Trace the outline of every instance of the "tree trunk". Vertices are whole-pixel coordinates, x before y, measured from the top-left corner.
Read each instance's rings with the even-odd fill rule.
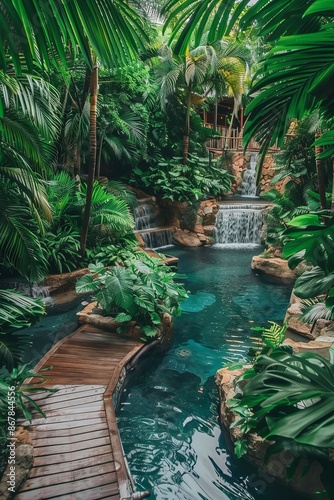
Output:
[[[323,169],[322,164],[322,160],[318,158],[318,154],[319,156],[323,150],[322,146],[315,146],[316,166],[317,175],[318,181],[318,190],[319,192],[321,209],[326,209],[326,188]],[[316,132],[316,139],[321,136],[321,131]]]
[[[92,71],[90,77],[90,130],[89,147],[90,155],[88,176],[86,198],[80,242],[82,257],[85,253],[88,229],[90,214],[94,181],[95,175],[97,143],[96,128],[97,108],[98,86],[98,69],[95,57]]]
[[[331,202],[331,206],[330,213],[334,215],[334,160],[332,163],[333,178],[332,185],[332,191]]]
[[[190,121],[191,99],[191,91],[192,87],[190,82],[188,87],[187,96],[186,118],[184,133],[183,142],[183,164],[186,165],[188,160],[189,148],[190,125]]]
[[[214,111],[214,129],[217,130],[218,122],[218,96],[216,92],[215,106]]]
[[[98,152],[96,168],[96,176],[97,178],[100,177],[101,171],[101,159],[102,155],[103,139],[103,135],[100,140],[99,148]]]

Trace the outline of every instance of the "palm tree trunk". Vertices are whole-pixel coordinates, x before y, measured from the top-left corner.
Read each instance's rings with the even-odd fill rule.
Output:
[[[101,160],[102,154],[103,140],[103,136],[101,136],[99,147],[98,155],[97,157],[96,172],[96,176],[97,178],[100,177],[101,169]]]
[[[192,87],[190,82],[187,93],[186,116],[186,119],[184,132],[183,143],[183,164],[186,165],[188,160],[189,148],[190,125],[190,121],[191,99],[191,91]]]
[[[96,161],[97,143],[96,128],[97,108],[98,86],[98,69],[95,56],[93,67],[90,78],[90,133],[89,146],[90,156],[88,176],[87,187],[86,200],[80,242],[82,257],[85,253],[88,229],[92,197],[95,174]]]
[[[214,110],[214,129],[217,130],[218,122],[218,94],[216,93],[215,105]]]
[[[332,189],[331,206],[330,213],[333,214],[334,214],[334,162],[333,160],[332,165],[333,178],[332,185]]]
[[[323,170],[322,164],[322,160],[317,157],[321,154],[323,150],[322,146],[315,146],[316,166],[317,175],[318,183],[318,190],[319,192],[321,209],[326,209],[326,188]],[[316,139],[321,136],[321,131],[316,132]]]

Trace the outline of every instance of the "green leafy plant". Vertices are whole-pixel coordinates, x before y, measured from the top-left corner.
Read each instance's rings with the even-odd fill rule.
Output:
[[[249,354],[253,356],[257,356],[260,354],[269,354],[275,349],[279,347],[283,342],[285,338],[285,334],[288,324],[286,321],[283,325],[276,324],[278,323],[272,321],[268,321],[270,327],[262,327],[256,326],[251,328],[252,331],[261,332],[261,342],[262,346],[260,351],[251,349]]]
[[[132,258],[124,261],[122,265],[117,264],[109,269],[105,269],[104,265],[100,263],[89,266],[90,274],[86,274],[77,282],[76,289],[78,293],[92,292],[97,302],[106,314],[114,315],[116,321],[125,325],[131,321],[135,321],[141,328],[144,338],[150,338],[156,335],[164,313],[175,315],[180,315],[180,301],[187,296],[184,288],[173,280],[179,277],[160,261],[149,257],[141,251],[140,259]]]
[[[30,340],[29,336],[18,333],[20,329],[28,327],[37,322],[40,317],[46,312],[43,302],[9,290],[0,290],[0,408],[0,442],[1,446],[0,459],[0,471],[5,465],[5,460],[7,451],[8,433],[8,394],[11,393],[13,399],[13,410],[26,418],[31,419],[30,406],[45,416],[29,395],[43,389],[38,388],[47,377],[43,374],[37,375],[28,369],[26,365],[21,365],[23,354],[30,345]],[[27,378],[36,377],[41,381],[34,380],[34,384],[24,383]]]
[[[47,184],[47,192],[52,214],[52,221],[46,225],[44,233],[40,235],[40,241],[45,259],[48,263],[48,272],[59,273],[75,269],[82,260],[80,253],[80,236],[86,193],[86,184],[80,184],[67,173],[62,172],[53,176]],[[97,255],[102,247],[117,243],[120,247],[124,247],[124,238],[130,242],[131,237],[128,233],[135,225],[127,203],[122,199],[116,196],[113,192],[122,193],[125,187],[120,183],[110,183],[105,186],[95,182],[93,190],[91,211],[88,232],[88,246],[87,255]],[[131,195],[127,196],[123,193],[122,197],[133,201]]]
[[[184,201],[191,203],[196,200],[200,200],[206,197],[215,196],[219,195],[229,190],[232,177],[227,171],[216,166],[214,162],[209,163],[208,159],[198,157],[194,155],[189,155],[188,159],[188,163],[184,165],[181,157],[175,157],[168,161],[163,161],[158,163],[157,167],[151,167],[146,171],[136,168],[133,170],[134,176],[131,181],[136,183],[141,182],[148,191],[152,193],[171,200]]]
[[[20,329],[28,327],[37,322],[40,317],[45,313],[45,307],[42,301],[38,299],[33,299],[16,292],[8,290],[0,290],[0,368],[5,366],[10,371],[21,361],[23,353],[29,344],[29,338],[25,335],[20,335],[16,333]]]
[[[60,273],[69,272],[78,267],[79,260],[80,238],[80,234],[76,229],[68,227],[59,228],[54,232],[47,232],[42,240],[43,249],[48,260],[48,273]]]
[[[121,264],[125,261],[137,255],[139,251],[138,248],[138,239],[132,244],[126,246],[116,245],[109,245],[97,246],[91,250],[87,249],[87,262],[98,262],[106,266],[114,265],[116,263]]]
[[[283,251],[283,257],[289,258],[288,264],[291,268],[295,268],[300,262],[304,260],[312,265],[312,269],[306,271],[296,280],[294,288],[294,293],[299,297],[303,299],[311,299],[322,295],[322,301],[310,305],[302,315],[302,319],[308,322],[313,322],[321,318],[330,319],[334,319],[334,217],[325,217],[315,214],[309,214],[294,218],[289,224],[289,228],[283,233],[286,240]]]
[[[290,347],[274,349],[269,355],[261,355],[256,361],[253,367],[245,371],[238,381],[240,392],[230,402],[233,410],[240,418],[235,421],[233,426],[240,426],[245,440],[249,432],[255,432],[264,438],[277,443],[286,440],[292,444],[296,443],[302,446],[303,454],[308,450],[311,454],[319,450],[318,457],[324,466],[324,470],[321,476],[329,494],[333,492],[333,483],[328,483],[328,475],[334,472],[334,465],[329,458],[329,449],[334,447],[334,352],[332,348],[330,361],[315,353],[292,354]],[[246,452],[246,448],[239,443],[238,451]]]

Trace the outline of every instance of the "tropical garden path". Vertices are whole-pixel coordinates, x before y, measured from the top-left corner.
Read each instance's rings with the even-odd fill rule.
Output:
[[[130,339],[100,329],[90,325],[84,325],[54,346],[36,366],[36,371],[52,366],[50,373],[52,380],[47,380],[45,385],[49,388],[58,388],[57,392],[42,392],[32,397],[46,414],[46,418],[34,411],[32,421],[18,422],[24,426],[33,426],[32,439],[34,450],[34,463],[26,481],[15,496],[16,500],[68,499],[92,500],[106,498],[115,500],[125,498],[144,498],[139,492],[129,497],[132,480],[127,468],[118,431],[112,398],[124,373],[123,369],[145,344],[135,339]]]

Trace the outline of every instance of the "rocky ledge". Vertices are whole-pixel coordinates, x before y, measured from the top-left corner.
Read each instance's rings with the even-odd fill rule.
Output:
[[[286,313],[285,320],[288,324],[288,330],[300,336],[312,341],[316,340],[320,342],[330,343],[334,342],[334,322],[329,320],[320,319],[315,321],[313,325],[305,323],[300,319],[303,312],[303,308],[301,300],[292,292],[290,299],[290,303]]]
[[[288,261],[283,259],[279,257],[270,257],[268,258],[260,256],[254,256],[251,264],[251,268],[260,275],[267,277],[270,281],[278,283],[289,284],[293,284],[296,278],[296,271],[290,269],[288,265]]]

